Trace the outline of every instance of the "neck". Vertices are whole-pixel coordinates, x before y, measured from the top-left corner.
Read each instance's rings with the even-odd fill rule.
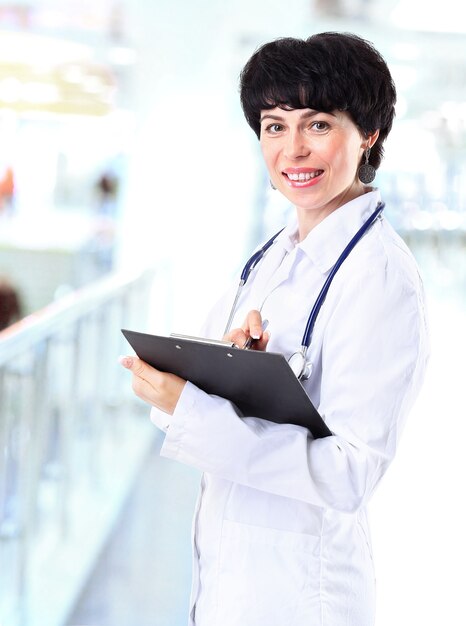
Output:
[[[372,187],[361,186],[354,186],[347,190],[339,198],[335,198],[335,201],[319,208],[311,209],[301,208],[296,205],[298,224],[299,242],[303,241],[309,233],[315,227],[333,212],[345,204],[366,193],[372,191]]]

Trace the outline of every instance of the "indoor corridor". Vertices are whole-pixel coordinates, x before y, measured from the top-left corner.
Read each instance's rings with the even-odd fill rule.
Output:
[[[234,0],[16,0],[0,0],[0,285],[16,298],[0,328],[0,626],[186,626],[191,580],[191,525],[200,479],[199,471],[159,456],[164,435],[149,421],[149,407],[133,397],[129,373],[118,364],[118,356],[130,352],[121,328],[157,334],[181,333],[199,336],[206,315],[238,275],[253,250],[284,225],[294,207],[271,186],[256,136],[246,122],[239,102],[238,79],[244,63],[261,44],[283,36],[302,37],[325,31],[354,32],[374,43],[386,59],[397,87],[396,117],[375,182],[386,204],[385,216],[411,248],[425,283],[431,337],[431,359],[424,388],[405,426],[397,455],[369,505],[377,586],[377,626],[465,626],[466,618],[463,599],[466,552],[463,478],[466,474],[466,404],[464,399],[466,287],[466,8],[455,0],[308,0]]]

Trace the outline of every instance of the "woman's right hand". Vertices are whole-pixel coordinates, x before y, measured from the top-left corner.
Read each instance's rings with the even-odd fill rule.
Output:
[[[234,343],[240,348],[246,347],[248,340],[253,339],[250,349],[265,351],[270,337],[270,333],[266,331],[263,331],[263,322],[261,314],[258,310],[251,310],[248,314],[241,328],[233,329],[222,338],[226,341],[230,341]]]

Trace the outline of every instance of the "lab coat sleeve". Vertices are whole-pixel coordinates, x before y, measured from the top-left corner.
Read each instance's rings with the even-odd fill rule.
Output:
[[[150,418],[151,422],[161,430],[166,433],[168,430],[170,423],[171,416],[170,415],[154,406],[152,406],[150,414]]]
[[[161,454],[222,478],[267,492],[346,512],[353,512],[365,504],[395,453],[399,432],[420,386],[427,354],[422,301],[418,285],[398,274],[375,271],[353,281],[351,288],[339,288],[337,299],[333,299],[322,342],[322,373],[319,411],[334,435],[314,441],[306,428],[288,424],[278,424],[254,417],[240,417],[231,402],[207,394],[190,383],[186,385],[172,417]]]
[[[319,410],[334,435],[326,440],[316,440],[310,445],[309,468],[312,478],[329,507],[352,512],[365,504],[396,453],[397,445],[408,414],[419,392],[424,376],[429,353],[422,286],[416,272],[406,273],[401,266],[398,271],[384,272],[375,267],[373,272],[362,272],[351,289],[340,291],[341,296],[333,307],[323,340],[321,393]]]

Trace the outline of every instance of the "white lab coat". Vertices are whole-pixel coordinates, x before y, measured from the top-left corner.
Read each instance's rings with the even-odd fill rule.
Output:
[[[384,218],[377,221],[348,257],[335,277],[317,321],[309,353],[313,373],[303,385],[334,435],[316,441],[304,427],[269,422],[253,416],[240,416],[228,400],[208,395],[188,382],[172,417],[153,408],[151,419],[166,432],[161,454],[204,471],[193,527],[194,566],[190,625],[204,626],[370,626],[374,624],[374,573],[365,505],[394,456],[405,420],[421,385],[428,356],[422,286],[415,262],[405,245]],[[296,224],[288,225],[250,277],[244,289],[232,327],[240,326],[248,310],[259,309],[268,321],[271,338],[267,349],[290,356],[300,345],[307,317],[326,276],[343,248],[380,201],[377,189],[344,205],[315,227],[303,242],[296,244]],[[220,338],[234,297],[234,288],[213,310],[205,327],[205,336]]]

